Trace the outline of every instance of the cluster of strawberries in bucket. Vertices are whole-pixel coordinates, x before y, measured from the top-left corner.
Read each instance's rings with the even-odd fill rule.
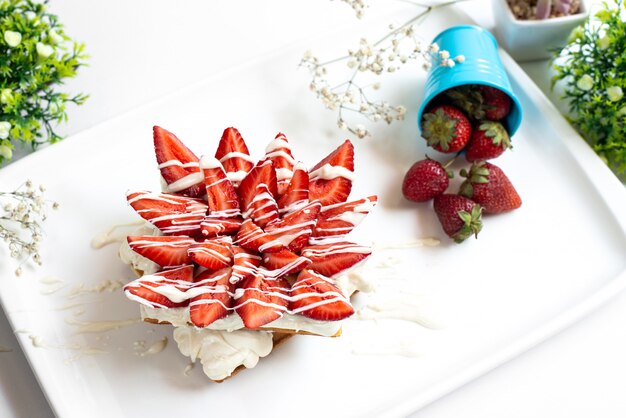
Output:
[[[442,153],[464,154],[465,159],[473,165],[468,169],[460,169],[460,175],[466,178],[457,193],[447,193],[449,180],[454,175],[448,168],[456,158],[444,164],[429,158],[415,162],[405,175],[402,187],[403,194],[409,201],[423,202],[434,199],[433,206],[445,233],[459,243],[482,230],[482,214],[493,214],[510,211],[519,208],[523,202],[508,178],[500,168],[486,161],[498,157],[511,147],[510,135],[502,121],[511,113],[512,101],[507,94],[493,87],[482,85],[466,85],[447,90],[433,100],[432,106],[422,115],[422,134],[429,146]]]

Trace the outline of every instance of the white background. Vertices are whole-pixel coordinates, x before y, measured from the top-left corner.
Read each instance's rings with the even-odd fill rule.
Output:
[[[69,34],[87,44],[90,66],[81,70],[79,77],[67,83],[67,90],[87,92],[92,96],[83,107],[69,109],[70,123],[60,130],[67,135],[86,129],[144,103],[254,57],[354,21],[352,9],[338,1],[318,0],[290,0],[250,1],[236,0],[175,2],[161,0],[121,1],[52,0],[51,10],[60,16]],[[527,353],[416,413],[414,417],[626,417],[626,324],[626,295],[622,294],[583,321]],[[0,417],[46,417],[52,414],[5,317],[0,312],[0,346],[11,348],[12,352],[0,353]],[[487,29],[494,25],[489,1],[473,0],[461,6]],[[524,68],[542,89],[547,93],[550,75],[547,62],[524,63]],[[413,13],[410,6],[389,0],[371,0],[372,8],[366,13],[372,16],[403,8],[407,9],[407,19]]]

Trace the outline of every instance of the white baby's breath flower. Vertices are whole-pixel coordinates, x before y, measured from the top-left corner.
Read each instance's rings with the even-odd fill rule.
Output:
[[[358,137],[362,139],[363,138],[364,138],[368,135],[368,131],[366,130],[364,126],[359,124],[359,125],[356,126],[356,132],[355,132]]]
[[[54,49],[52,46],[45,44],[39,41],[36,45],[36,49],[38,54],[40,58],[45,59],[47,58],[54,53]]]
[[[457,56],[454,59],[455,61],[459,63],[463,63],[465,60],[465,56],[461,54]]]
[[[608,88],[607,89],[607,95],[610,101],[611,101],[615,102],[621,100],[623,96],[623,92],[620,86],[613,86]]]
[[[0,121],[0,139],[4,139],[8,138],[11,127],[11,123],[6,121]]]
[[[58,44],[63,42],[64,40],[64,38],[60,35],[53,29],[49,31],[49,35],[53,42],[53,43]]]
[[[440,58],[444,60],[448,59],[450,56],[449,52],[446,50],[444,50],[439,52]]]
[[[7,88],[0,90],[0,103],[4,103],[2,104],[8,103],[8,101],[12,99],[13,95],[12,90]]]
[[[0,145],[0,156],[7,160],[10,160],[12,157],[12,150],[9,146],[5,145]]]
[[[606,36],[604,36],[598,40],[598,48],[601,50],[607,50],[610,45],[610,41],[609,37],[605,35]]]
[[[4,32],[4,39],[8,46],[12,48],[17,47],[21,42],[22,38],[22,34],[18,32],[8,30]]]
[[[587,74],[585,74],[578,80],[576,84],[579,89],[584,91],[588,91],[592,89],[593,87],[594,82],[592,77]]]

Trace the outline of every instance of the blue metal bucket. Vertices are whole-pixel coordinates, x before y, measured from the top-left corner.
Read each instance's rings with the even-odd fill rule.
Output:
[[[418,125],[421,131],[422,114],[432,100],[441,93],[457,86],[476,84],[491,86],[505,92],[512,100],[512,106],[510,114],[505,118],[505,124],[510,136],[514,134],[521,123],[522,117],[522,107],[511,86],[510,82],[498,55],[498,48],[496,40],[490,32],[480,27],[469,25],[461,25],[446,29],[433,39],[433,43],[437,43],[441,50],[447,50],[452,58],[462,54],[465,58],[464,62],[451,68],[438,65],[433,65],[428,75],[425,87],[425,97],[419,109],[417,117]]]

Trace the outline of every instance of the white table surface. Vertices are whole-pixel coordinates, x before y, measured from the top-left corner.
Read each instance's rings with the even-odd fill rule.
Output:
[[[188,1],[186,8],[167,0],[106,1],[52,0],[51,9],[58,14],[71,35],[85,42],[91,55],[90,66],[82,70],[77,78],[68,82],[68,90],[90,92],[91,98],[83,107],[70,109],[70,123],[61,130],[65,134],[76,133],[151,100],[256,56],[353,21],[353,13],[347,5],[326,0],[216,1]],[[626,324],[626,294],[622,294],[582,321],[541,345],[416,413],[413,417],[567,417],[626,417]],[[0,311],[0,348],[10,348],[11,352],[0,352],[0,417],[47,417],[53,415],[4,315]],[[491,28],[494,22],[489,2],[475,0],[461,6],[483,26]],[[547,61],[521,65],[542,89],[548,93],[549,74]],[[389,0],[372,0],[371,14],[408,6]]]

